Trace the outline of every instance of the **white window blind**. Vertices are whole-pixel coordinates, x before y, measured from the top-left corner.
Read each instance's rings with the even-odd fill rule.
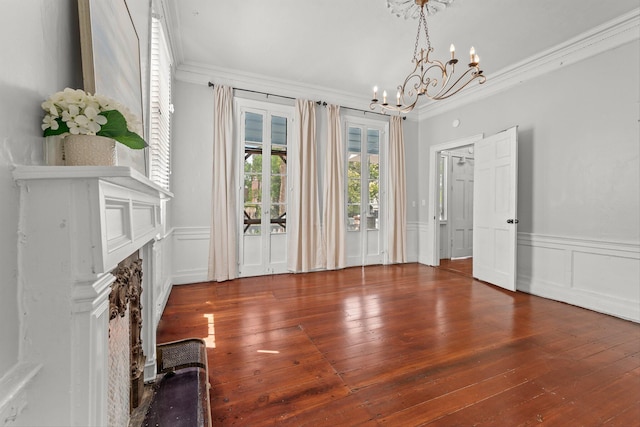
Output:
[[[149,147],[150,179],[165,189],[170,190],[171,158],[171,115],[172,111],[171,96],[171,58],[161,22],[154,17],[152,23],[151,57],[150,98],[151,103]]]

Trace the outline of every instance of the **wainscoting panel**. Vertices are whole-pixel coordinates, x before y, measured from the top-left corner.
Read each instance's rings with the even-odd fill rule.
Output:
[[[422,222],[417,224],[418,242],[418,262],[425,265],[430,265],[429,258],[430,260],[432,242],[429,241],[428,234],[428,227],[426,222]]]
[[[407,262],[418,262],[419,246],[419,231],[418,233],[419,223],[417,222],[407,222],[407,229],[406,233],[407,241],[406,239],[407,245]]]
[[[201,282],[208,280],[207,279],[209,244],[210,231],[209,227],[175,227],[173,233],[174,244],[173,249],[173,285]]]
[[[640,245],[621,243],[584,240],[561,237],[519,233],[518,238],[518,271],[517,290],[624,318],[640,322]]]

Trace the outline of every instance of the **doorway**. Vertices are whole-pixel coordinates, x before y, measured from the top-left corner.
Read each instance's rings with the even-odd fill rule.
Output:
[[[473,136],[435,145],[430,148],[430,170],[429,175],[430,179],[429,192],[429,220],[427,224],[427,244],[426,265],[439,266],[441,259],[450,259],[452,252],[448,228],[444,229],[443,225],[450,216],[450,202],[449,191],[445,191],[451,185],[447,180],[449,174],[441,174],[441,170],[449,170],[450,165],[443,165],[442,154],[457,152],[463,153],[465,149],[469,155],[468,149],[473,148],[475,143],[483,139],[483,133]],[[468,212],[472,214],[473,199],[471,195],[466,197],[470,197],[471,205]],[[474,243],[471,236],[470,244]],[[460,196],[462,202],[465,196]],[[458,194],[464,193],[459,189]],[[472,194],[474,188],[470,187]]]
[[[459,259],[472,257],[473,243],[473,217],[474,149],[473,144],[439,152],[440,164],[438,181],[439,187],[438,208],[441,240],[440,249],[440,259]]]
[[[474,175],[473,239],[473,254],[472,273],[474,278],[514,291],[516,289],[517,261],[516,252],[517,243],[517,125],[486,138],[482,134],[469,138],[430,147],[429,196],[429,220],[427,226],[427,245],[426,261],[427,265],[440,266],[440,222],[438,212],[438,164],[441,152],[466,145],[473,145],[475,154]]]

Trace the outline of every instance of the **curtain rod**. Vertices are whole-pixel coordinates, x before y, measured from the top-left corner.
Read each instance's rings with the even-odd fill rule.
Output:
[[[264,95],[268,97],[273,96],[285,99],[293,100],[297,99],[292,97],[259,91],[252,90],[239,88],[233,88],[234,90],[238,90],[246,92],[260,94]],[[390,117],[389,115],[383,113],[379,113],[374,111],[370,111],[349,107],[344,106],[340,106],[340,108],[345,109],[361,112],[365,114],[373,114],[385,116]],[[316,101],[316,105],[326,106],[328,105],[325,101]],[[215,86],[213,82],[208,82],[208,86],[212,88]],[[406,116],[402,116],[402,120],[406,120]]]

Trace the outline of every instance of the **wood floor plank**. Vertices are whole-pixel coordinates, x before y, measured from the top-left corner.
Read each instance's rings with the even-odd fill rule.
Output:
[[[197,336],[206,339],[210,375],[212,418],[215,426],[295,426],[540,425],[588,425],[631,426],[640,413],[640,324],[518,292],[512,293],[468,277],[459,269],[453,272],[412,263],[305,274],[289,274],[239,279],[227,282],[174,286],[158,327],[158,343]]]

